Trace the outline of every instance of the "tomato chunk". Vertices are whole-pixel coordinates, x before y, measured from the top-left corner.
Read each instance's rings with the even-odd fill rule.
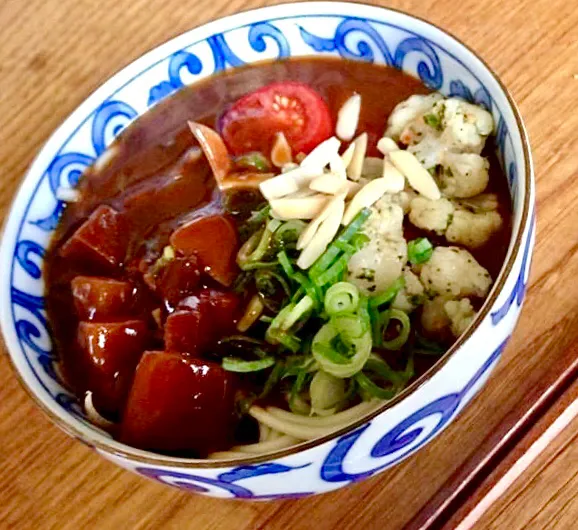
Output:
[[[167,263],[159,272],[154,279],[155,291],[167,301],[171,307],[175,307],[182,299],[194,293],[198,287],[201,277],[201,266],[195,255],[185,258],[177,257]]]
[[[239,316],[240,299],[234,292],[228,291],[222,291],[215,289],[203,289],[199,295],[201,303],[209,305],[209,314],[214,326],[216,330],[216,338],[231,334],[235,331],[235,326]]]
[[[223,285],[230,286],[234,280],[238,271],[235,261],[236,254],[238,247],[238,240],[235,228],[229,219],[221,215],[214,215],[198,218],[179,228],[172,233],[170,240],[171,244],[176,251],[185,256],[197,255],[206,273]]]
[[[221,132],[229,150],[236,155],[256,151],[269,155],[276,133],[283,132],[295,155],[300,152],[307,153],[322,141],[330,137],[333,132],[332,118],[328,106],[319,93],[306,84],[295,82],[276,82],[261,88],[237,100],[221,119]]]
[[[210,320],[206,311],[197,308],[189,310],[178,310],[172,313],[167,317],[164,328],[164,333],[165,347],[168,351],[186,353],[195,357],[200,356],[211,340],[213,331]]]
[[[127,395],[136,365],[147,346],[149,332],[144,322],[140,320],[126,320],[128,321],[99,323],[91,322],[80,322],[78,328],[77,339],[82,357],[81,363],[86,371],[86,380],[87,390],[93,391],[94,403],[97,410],[113,415],[118,414],[121,410]]]
[[[219,365],[167,352],[149,351],[144,354],[136,369],[134,380],[123,415],[120,436],[122,442],[139,448],[172,452],[181,451],[192,451],[200,457],[211,451],[226,447],[231,440],[236,421],[234,401],[236,382],[234,376],[222,369]]]
[[[187,353],[193,356],[201,356],[222,337],[234,333],[240,301],[236,293],[219,291],[215,289],[202,289],[198,295],[191,296],[183,300],[177,311],[168,316],[165,325],[165,348],[169,351]]]
[[[79,317],[82,320],[99,320],[122,316],[126,316],[130,311],[132,303],[132,297],[134,289],[130,282],[99,277],[77,276],[72,280],[71,285],[75,307]]]
[[[122,265],[126,252],[128,241],[128,228],[123,215],[107,205],[100,205],[73,234],[60,249],[60,253],[63,257],[67,257],[86,262],[95,262],[100,265],[117,267]]]

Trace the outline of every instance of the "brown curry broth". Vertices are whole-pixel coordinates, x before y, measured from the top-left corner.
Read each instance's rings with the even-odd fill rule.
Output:
[[[194,120],[216,128],[219,116],[239,97],[271,82],[288,80],[305,82],[319,91],[328,103],[333,117],[346,99],[355,92],[360,94],[363,101],[358,130],[367,132],[370,139],[369,154],[377,154],[374,143],[383,133],[387,118],[396,104],[412,95],[430,92],[418,80],[391,68],[364,63],[325,58],[303,58],[269,63],[263,63],[222,73],[185,88],[161,102],[130,125],[109,148],[117,152],[104,167],[98,170],[93,167],[87,169],[79,183],[80,201],[66,206],[45,261],[45,273],[47,289],[47,310],[63,365],[65,376],[78,393],[85,391],[82,375],[75,367],[74,339],[77,320],[70,289],[70,279],[79,274],[105,274],[60,258],[58,248],[81,222],[100,204],[107,204],[124,213],[129,222],[131,238],[126,263],[130,265],[136,258],[147,254],[157,256],[175,227],[208,210],[220,210],[220,198],[208,167],[186,125],[187,120]],[[488,269],[495,280],[506,254],[510,231],[510,202],[506,181],[495,156],[491,156],[490,190],[500,195],[501,212],[506,222],[502,231],[487,245],[473,253],[480,263]],[[153,328],[150,312],[160,304],[129,267],[114,272],[114,277],[129,278],[136,283],[140,298],[138,304],[143,315]],[[426,358],[416,364],[421,374],[434,363],[435,358]],[[407,235],[415,237],[426,234],[407,225]],[[163,348],[159,337],[152,340],[150,348]]]

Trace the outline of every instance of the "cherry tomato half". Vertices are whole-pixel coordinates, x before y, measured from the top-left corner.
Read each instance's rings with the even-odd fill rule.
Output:
[[[295,82],[280,82],[270,84],[242,97],[226,112],[221,121],[221,133],[228,148],[235,155],[258,150],[268,156],[276,133],[283,132],[292,148],[294,154],[301,152],[307,153],[322,141],[330,137],[333,131],[332,119],[327,104],[319,94],[306,84]]]

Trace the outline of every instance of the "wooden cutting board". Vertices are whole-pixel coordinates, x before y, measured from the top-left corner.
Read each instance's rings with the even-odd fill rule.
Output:
[[[372,479],[334,493],[310,499],[259,504],[220,501],[186,494],[143,480],[113,466],[56,429],[30,401],[14,377],[4,356],[0,357],[0,529],[200,528],[270,529],[454,527],[482,501],[527,451],[547,430],[578,396],[577,376],[578,302],[578,10],[575,2],[564,0],[460,0],[397,0],[386,4],[424,17],[455,34],[481,54],[506,83],[520,107],[530,133],[538,183],[538,242],[523,316],[501,362],[482,393],[439,438],[399,466]],[[0,4],[0,77],[0,212],[5,213],[22,176],[40,146],[69,113],[106,78],[151,47],[208,20],[244,9],[272,3],[253,0],[27,0],[3,0]],[[477,528],[501,528],[513,521],[529,521],[526,527],[570,528],[578,518],[578,507],[570,492],[577,492],[578,459],[569,444],[578,431],[578,421],[569,421],[562,434],[497,498],[479,520]],[[539,489],[534,492],[531,485],[519,486],[528,472]]]

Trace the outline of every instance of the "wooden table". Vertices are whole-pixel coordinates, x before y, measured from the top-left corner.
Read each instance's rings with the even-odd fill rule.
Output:
[[[576,528],[578,517],[578,452],[573,442],[578,436],[577,403],[578,275],[578,111],[578,10],[575,2],[564,0],[397,0],[387,4],[427,18],[454,33],[480,53],[501,76],[519,104],[530,132],[538,180],[538,227],[536,251],[526,305],[516,333],[489,384],[455,423],[429,446],[394,469],[355,486],[313,499],[262,504],[226,502],[185,494],[141,479],[113,466],[56,429],[30,401],[13,376],[5,358],[0,358],[0,529],[191,528],[277,529],[344,528],[451,528],[477,519],[476,528]],[[153,46],[210,19],[262,4],[259,0],[27,0],[1,0],[0,9],[1,50],[0,129],[0,211],[5,212],[28,164],[56,126],[95,88],[117,70]]]

